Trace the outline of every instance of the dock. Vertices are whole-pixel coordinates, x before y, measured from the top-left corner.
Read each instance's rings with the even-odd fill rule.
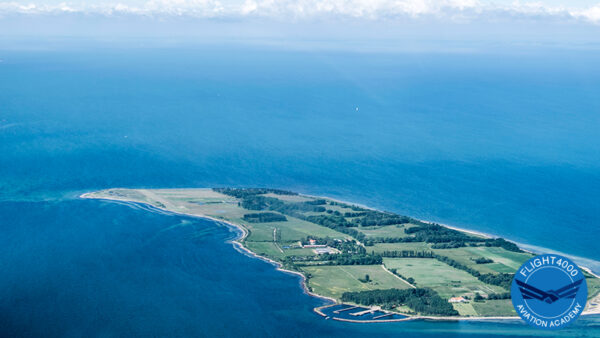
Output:
[[[362,315],[376,311],[378,309],[370,308],[365,310],[353,313],[352,313],[349,315],[356,316],[362,316]]]
[[[393,316],[395,314],[391,313],[385,313],[385,314],[377,316],[372,318],[374,320],[380,319]]]
[[[333,313],[338,314],[342,312],[343,312],[347,311],[352,310],[360,307],[358,306],[350,306],[352,307],[348,307],[343,309],[333,311]]]

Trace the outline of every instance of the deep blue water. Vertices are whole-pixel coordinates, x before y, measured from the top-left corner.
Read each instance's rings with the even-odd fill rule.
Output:
[[[192,48],[137,48],[0,50],[0,267],[0,336],[156,336],[241,335],[344,336],[399,333],[407,336],[498,335],[516,336],[538,334],[521,323],[438,323],[420,322],[368,325],[325,321],[311,310],[322,302],[301,293],[298,278],[277,272],[270,264],[244,256],[226,242],[237,234],[212,222],[153,213],[114,203],[77,200],[79,192],[111,187],[169,187],[270,186],[335,197],[414,216],[500,235],[513,240],[599,261],[600,185],[600,54],[593,51],[533,50],[487,54],[306,52],[246,47],[209,46]],[[600,317],[581,318],[565,335],[600,336]],[[584,262],[599,271],[598,262]]]

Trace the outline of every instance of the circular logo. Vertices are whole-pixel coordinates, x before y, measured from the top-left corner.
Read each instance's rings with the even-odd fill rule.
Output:
[[[576,264],[566,257],[558,255],[545,254],[531,258],[518,269],[513,280],[511,288],[511,298],[516,311],[522,319],[532,326],[544,329],[557,329],[571,324],[582,312],[587,302],[587,285],[583,274]]]

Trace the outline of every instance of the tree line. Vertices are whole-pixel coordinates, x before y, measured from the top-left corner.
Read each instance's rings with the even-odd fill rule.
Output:
[[[471,236],[461,232],[435,224],[426,224],[416,227],[404,228],[404,233],[414,235],[418,242],[436,243],[459,242],[481,242],[486,239]]]
[[[401,216],[396,214],[371,210],[364,212],[364,215],[360,216],[360,218],[355,219],[353,222],[361,226],[384,226],[391,225],[408,223],[414,220],[407,216]]]
[[[414,278],[410,277],[406,277],[399,273],[396,268],[389,269],[392,273],[405,280],[409,283],[413,285],[416,285]]]
[[[446,256],[436,255],[435,254],[434,258],[449,265],[453,267],[464,271],[479,279],[481,281],[485,283],[502,287],[509,290],[511,285],[514,274],[506,273],[501,273],[495,274],[489,273],[483,274],[476,270],[461,263]]]
[[[322,255],[318,256],[318,260],[323,261],[322,265],[381,265],[383,262],[382,256],[375,254],[349,254],[345,253],[339,254],[329,254],[327,253]]]
[[[496,300],[507,299],[511,299],[511,296],[510,292],[506,292],[504,293],[489,293],[487,299],[490,300]]]
[[[255,223],[279,222],[287,221],[287,219],[284,215],[276,213],[270,212],[264,212],[260,213],[246,214],[243,215],[243,219],[248,222]]]
[[[421,250],[422,251],[412,250],[387,250],[380,253],[381,257],[394,258],[435,258],[435,253],[431,251]]]
[[[278,189],[260,188],[213,188],[212,190],[223,194],[237,198],[244,198],[248,196],[265,194],[272,193],[278,195],[297,195],[299,194],[291,191],[282,190]]]
[[[495,262],[491,259],[483,257],[479,257],[475,259],[470,259],[472,260],[477,264],[487,264]]]

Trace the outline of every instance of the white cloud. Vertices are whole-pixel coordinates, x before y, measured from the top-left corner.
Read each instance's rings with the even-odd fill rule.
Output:
[[[150,0],[135,5],[119,2],[103,2],[99,4],[85,4],[81,2],[65,2],[53,5],[33,2],[28,3],[16,2],[0,2],[0,15],[19,14],[33,15],[46,14],[73,13],[111,15],[128,14],[153,17],[158,16],[185,16],[199,18],[231,18],[264,17],[279,20],[300,20],[332,17],[371,20],[399,20],[405,18],[414,18],[431,17],[450,20],[465,21],[507,16],[525,19],[533,19],[541,17],[586,21],[600,24],[600,4],[589,8],[573,7],[556,5],[548,5],[541,2],[524,1],[504,2],[498,4],[476,0],[264,0],[241,0],[236,2],[213,0]]]
[[[594,22],[600,23],[600,4],[596,5],[587,9],[576,11],[572,11],[572,15],[576,17],[583,18],[589,21]]]

